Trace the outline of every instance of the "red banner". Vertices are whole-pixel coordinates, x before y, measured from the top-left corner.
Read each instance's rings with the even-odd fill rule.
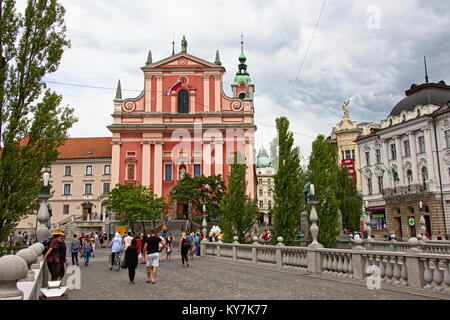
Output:
[[[347,168],[349,173],[349,178],[354,179],[355,179],[356,175],[355,176],[354,161],[353,159],[343,159],[342,162],[342,166]]]

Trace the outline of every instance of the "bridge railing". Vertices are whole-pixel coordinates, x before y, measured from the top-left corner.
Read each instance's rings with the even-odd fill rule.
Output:
[[[317,247],[291,247],[284,246],[282,238],[278,239],[278,245],[260,245],[256,238],[252,244],[239,244],[236,236],[234,243],[209,242],[205,240],[201,242],[201,255],[210,258],[219,258],[237,262],[250,262],[255,265],[264,265],[273,267],[281,270],[286,269],[296,270],[311,273],[358,280],[364,280],[368,282],[376,282],[419,289],[431,290],[450,294],[450,254],[425,252],[428,244],[422,245],[415,239],[411,239],[406,247],[397,247],[398,251],[378,250],[368,250],[358,243],[354,243],[353,249],[332,249]]]
[[[45,261],[42,260],[42,254],[44,247],[41,243],[37,243],[25,249],[20,250],[14,255],[7,255],[0,257],[0,300],[39,300],[41,293],[40,289],[44,287],[48,280],[48,270]]]

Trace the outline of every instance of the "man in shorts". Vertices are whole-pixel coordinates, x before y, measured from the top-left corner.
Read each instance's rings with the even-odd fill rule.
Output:
[[[144,258],[146,262],[147,275],[148,277],[147,283],[155,284],[157,269],[159,265],[160,256],[160,252],[163,250],[166,245],[163,239],[156,235],[156,231],[157,230],[153,229],[149,232],[151,236],[147,238],[143,250]],[[161,248],[159,248],[159,243],[163,244]],[[151,267],[154,267],[152,272]]]

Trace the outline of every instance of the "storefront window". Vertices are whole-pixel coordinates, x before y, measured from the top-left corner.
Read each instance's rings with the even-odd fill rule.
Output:
[[[372,215],[371,224],[372,230],[385,230],[387,229],[386,225],[386,221],[385,214],[383,213],[373,213]]]

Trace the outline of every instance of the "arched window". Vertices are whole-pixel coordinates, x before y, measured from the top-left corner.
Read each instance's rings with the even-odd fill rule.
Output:
[[[243,92],[239,94],[239,99],[244,99],[245,97],[245,93]]]
[[[413,181],[413,177],[412,172],[411,170],[407,170],[407,179],[408,185],[411,185]]]
[[[189,96],[188,91],[183,89],[178,92],[178,113],[188,113],[189,111]]]
[[[428,172],[426,167],[423,167],[421,171],[422,177],[422,181],[424,185],[427,182],[428,178]]]

